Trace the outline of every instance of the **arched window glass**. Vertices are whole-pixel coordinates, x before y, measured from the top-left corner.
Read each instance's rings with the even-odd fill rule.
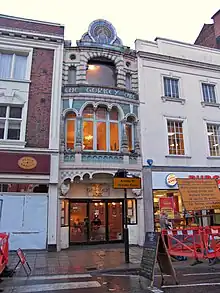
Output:
[[[93,85],[105,86],[114,87],[116,86],[116,73],[115,66],[114,64],[110,62],[91,61],[88,63],[87,74],[87,80],[88,84]]]
[[[119,127],[118,114],[117,109],[112,109],[109,113],[105,107],[98,107],[96,111],[91,107],[89,106],[84,109],[83,114],[83,150],[110,151],[119,151]]]
[[[130,116],[127,120],[126,125],[126,131],[128,142],[128,149],[130,152],[134,150],[134,125],[133,120]]]
[[[71,84],[76,84],[76,68],[74,66],[70,66],[72,67],[69,67],[68,74],[68,83]]]
[[[69,149],[74,149],[75,144],[75,140],[76,118],[76,114],[74,113],[68,113],[66,117],[66,148]]]
[[[126,76],[126,89],[131,90],[132,88],[131,78],[131,74],[129,73],[127,73]]]

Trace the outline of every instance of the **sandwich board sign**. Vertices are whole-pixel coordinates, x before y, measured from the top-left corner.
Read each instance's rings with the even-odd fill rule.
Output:
[[[159,232],[146,232],[144,245],[143,248],[143,252],[140,269],[139,272],[139,276],[143,277],[148,281],[149,287],[153,287],[154,278],[154,274],[156,262],[158,262],[158,264],[161,274],[162,279],[161,286],[164,284],[164,274],[172,276],[176,283],[177,285],[178,283],[176,273],[173,267],[171,259],[167,250],[166,245],[163,238]]]

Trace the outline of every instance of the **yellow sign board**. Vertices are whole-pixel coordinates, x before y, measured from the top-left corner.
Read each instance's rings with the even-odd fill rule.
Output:
[[[140,189],[141,187],[141,178],[117,178],[117,177],[113,179],[113,188],[118,189]]]
[[[37,162],[35,158],[26,156],[21,158],[18,161],[18,166],[23,169],[28,170],[34,169],[37,165]]]
[[[177,179],[178,184],[180,193],[182,197],[183,203],[186,210],[203,210],[216,209],[220,208],[220,193],[217,181],[214,179]]]

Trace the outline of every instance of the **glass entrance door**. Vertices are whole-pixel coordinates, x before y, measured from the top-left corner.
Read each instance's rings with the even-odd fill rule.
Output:
[[[89,209],[90,229],[90,241],[95,242],[93,241],[99,242],[106,241],[106,203],[104,202],[90,202],[89,205]]]
[[[70,217],[69,221],[70,233],[70,243],[89,243],[108,242],[123,241],[123,201],[119,200],[112,201],[110,200],[102,200],[98,201],[88,200],[80,200],[78,201],[70,201],[69,208],[69,213]]]

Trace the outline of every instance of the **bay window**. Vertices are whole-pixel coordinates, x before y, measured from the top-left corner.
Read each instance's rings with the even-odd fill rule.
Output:
[[[24,55],[8,53],[4,53],[0,52],[0,78],[3,79],[12,79],[25,80],[26,78],[27,60],[27,56]]]
[[[76,120],[76,114],[74,113],[68,113],[66,117],[66,145],[67,149],[74,149],[75,143],[75,138]]]
[[[119,151],[119,125],[118,112],[116,108],[113,108],[109,113],[105,107],[98,107],[95,112],[92,106],[89,106],[84,109],[83,114],[83,150],[110,151]]]
[[[0,140],[20,140],[21,129],[22,115],[22,108],[23,107],[19,106],[0,105]]]

